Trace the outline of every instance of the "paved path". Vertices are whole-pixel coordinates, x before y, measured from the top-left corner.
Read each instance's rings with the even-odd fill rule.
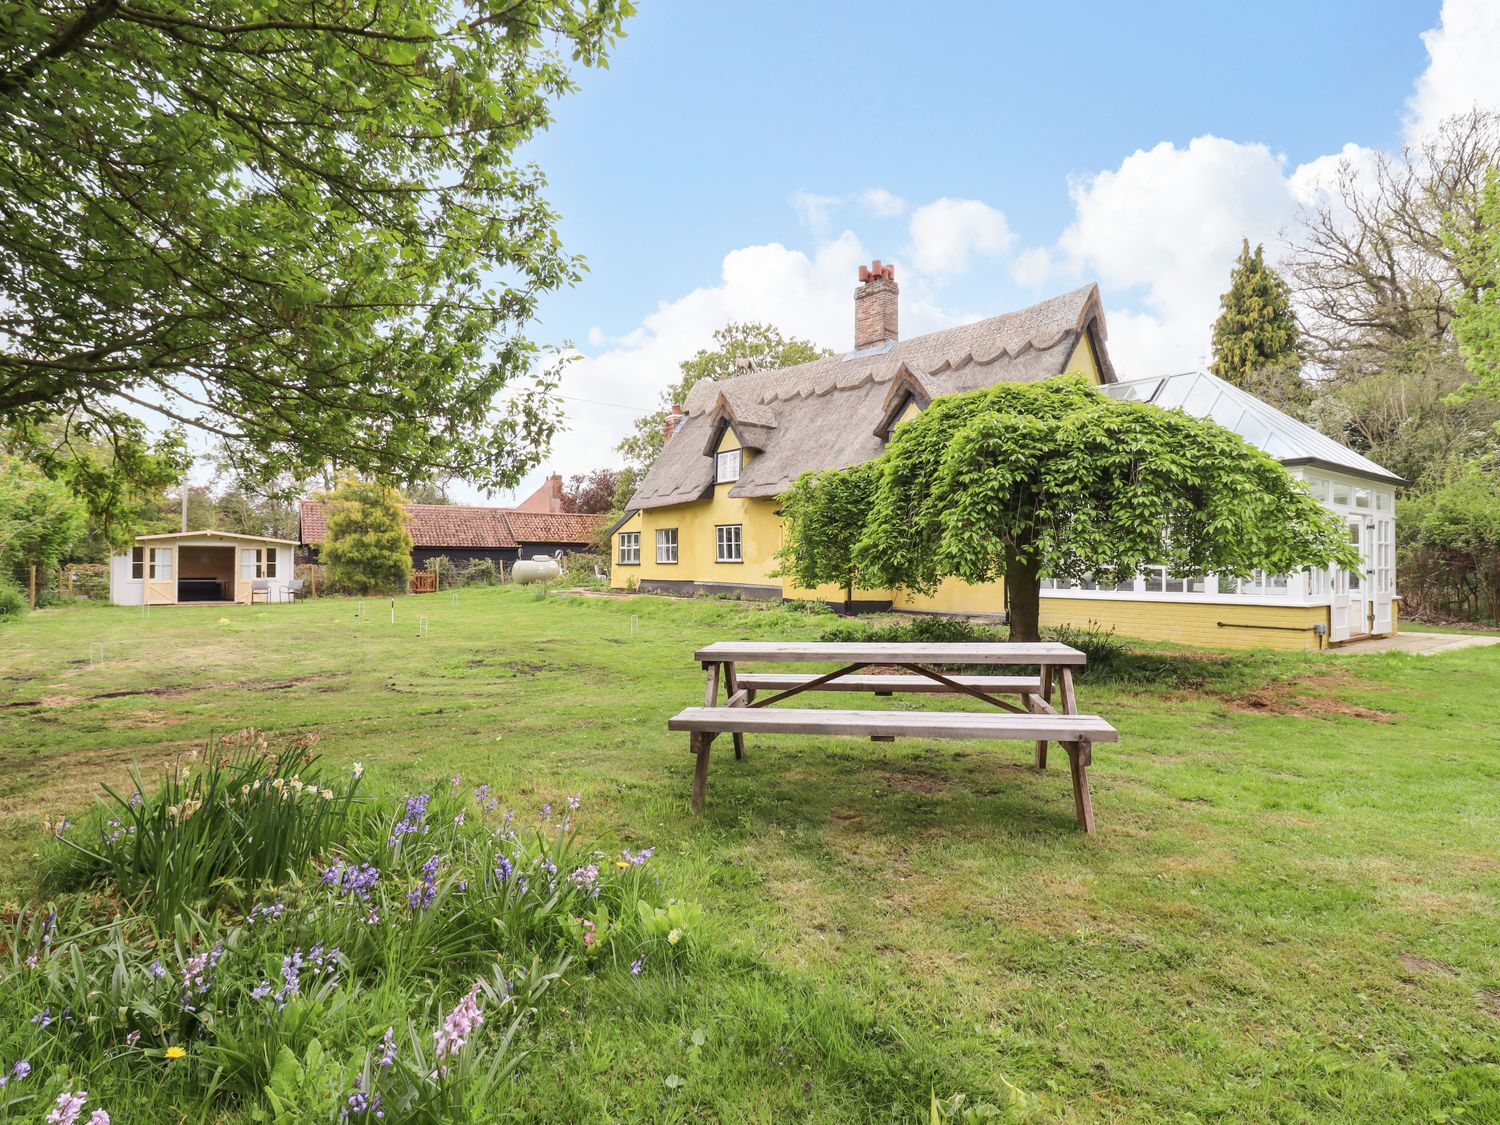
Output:
[[[1500,636],[1477,634],[1462,634],[1434,633],[1402,630],[1395,635],[1353,642],[1328,650],[1336,654],[1359,655],[1386,652],[1404,652],[1427,655],[1475,647],[1488,646],[1500,644]]]

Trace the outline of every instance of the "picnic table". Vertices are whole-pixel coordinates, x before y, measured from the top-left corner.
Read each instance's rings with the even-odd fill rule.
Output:
[[[1035,742],[1035,766],[1046,769],[1048,742],[1058,742],[1068,754],[1077,822],[1086,833],[1095,831],[1087,771],[1094,743],[1116,741],[1116,729],[1097,715],[1078,714],[1074,673],[1086,665],[1086,654],[1068,645],[1049,643],[715,642],[694,653],[707,676],[704,706],[686,708],[669,721],[668,730],[688,732],[696,759],[692,793],[693,812],[704,808],[710,745],[719,734],[732,735],[736,759],[743,758],[745,733],[852,735],[883,742],[902,737],[1020,740]],[[914,693],[969,697],[988,704],[993,711],[898,711],[769,707],[806,692],[862,692],[881,696]],[[774,664],[836,663],[842,665],[831,672],[742,672],[741,663]],[[1036,665],[1038,671],[1019,674],[958,674],[953,667],[982,666],[998,670]],[[1053,704],[1054,680],[1058,690],[1058,707]],[[723,705],[718,703],[721,686],[727,696]]]

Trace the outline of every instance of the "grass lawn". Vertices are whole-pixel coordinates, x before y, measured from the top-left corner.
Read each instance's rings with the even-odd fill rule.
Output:
[[[711,952],[685,981],[574,976],[565,994],[569,1018],[545,1021],[516,1085],[519,1119],[568,1121],[923,1120],[930,1093],[1002,1102],[1008,1082],[1040,1098],[1044,1118],[1083,1121],[1500,1121],[1500,650],[1334,658],[1251,655],[1166,659],[1149,682],[1081,683],[1081,706],[1115,721],[1121,742],[1095,749],[1096,838],[1075,830],[1066,768],[1031,770],[1029,745],[751,738],[746,762],[716,752],[705,816],[688,817],[688,738],[664,731],[668,715],[703,698],[693,647],[713,639],[818,637],[830,620],[736,602],[585,598],[486,588],[398,600],[395,626],[383,601],[361,622],[348,599],[269,607],[47,610],[0,628],[0,900],[33,895],[41,813],[80,812],[100,780],[121,781],[131,760],[152,767],[218,730],[316,731],[333,760],[360,760],[392,799],[439,775],[489,782],[521,809],[582,791],[584,833],[624,847],[655,845],[663,879],[709,912]],[[90,642],[103,642],[106,662],[90,666]]]

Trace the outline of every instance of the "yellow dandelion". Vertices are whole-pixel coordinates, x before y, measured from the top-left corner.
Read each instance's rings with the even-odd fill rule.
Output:
[[[179,1060],[187,1056],[187,1050],[183,1047],[179,1045],[167,1046],[164,1053],[167,1060]]]
[[[630,862],[623,860],[615,860],[615,866],[619,869],[627,869],[631,866]]]

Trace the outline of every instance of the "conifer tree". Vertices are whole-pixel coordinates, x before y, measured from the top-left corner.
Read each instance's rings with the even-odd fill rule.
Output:
[[[327,564],[329,589],[361,595],[404,593],[411,575],[413,540],[408,528],[403,496],[394,488],[376,482],[361,480],[351,474],[341,479],[333,491],[326,494],[326,539],[321,550],[321,560]]]
[[[1214,325],[1212,338],[1213,360],[1209,368],[1215,375],[1239,386],[1249,386],[1257,372],[1273,366],[1285,369],[1296,366],[1300,358],[1300,330],[1291,306],[1289,285],[1263,258],[1263,246],[1258,244],[1252,254],[1246,238],[1231,274],[1230,286],[1221,299],[1221,312]]]

